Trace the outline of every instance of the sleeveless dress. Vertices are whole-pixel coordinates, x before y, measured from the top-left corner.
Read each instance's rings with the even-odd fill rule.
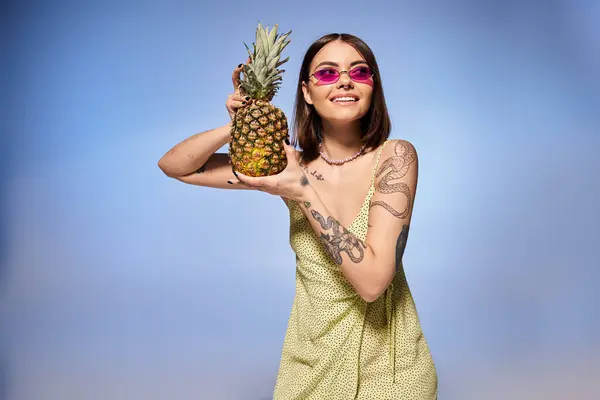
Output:
[[[343,275],[340,269],[327,254],[309,222],[300,209],[297,201],[287,200],[290,218],[290,244],[296,255],[296,292],[286,331],[273,400],[386,400],[391,399],[414,400],[437,400],[437,373],[429,348],[422,331],[414,302],[401,264],[388,288],[376,301],[369,303],[362,299]],[[370,188],[358,215],[347,229],[362,240],[366,239],[370,201],[375,190],[375,175],[381,154],[389,139],[380,148],[377,155]]]

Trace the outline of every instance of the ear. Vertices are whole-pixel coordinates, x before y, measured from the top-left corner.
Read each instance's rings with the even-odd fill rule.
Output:
[[[305,101],[310,105],[314,105],[313,104],[309,90],[307,85],[306,82],[302,82],[302,88],[304,96]]]

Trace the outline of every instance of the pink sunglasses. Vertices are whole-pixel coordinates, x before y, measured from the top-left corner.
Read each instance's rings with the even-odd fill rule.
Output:
[[[357,66],[347,71],[339,71],[331,67],[326,67],[317,71],[309,76],[309,80],[313,76],[319,81],[318,84],[332,84],[338,81],[342,73],[347,73],[351,80],[361,83],[368,83],[374,75],[372,69],[367,66]]]

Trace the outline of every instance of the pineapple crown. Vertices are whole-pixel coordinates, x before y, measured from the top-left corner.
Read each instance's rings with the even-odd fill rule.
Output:
[[[280,87],[284,70],[278,70],[280,66],[289,60],[289,57],[280,61],[280,57],[283,50],[289,43],[288,37],[291,32],[291,30],[284,34],[277,34],[278,27],[277,23],[270,32],[268,27],[263,28],[262,24],[258,23],[256,34],[256,40],[253,44],[253,52],[244,41],[244,44],[250,57],[250,63],[244,66],[243,77],[240,82],[241,90],[253,99],[270,101],[275,95]]]

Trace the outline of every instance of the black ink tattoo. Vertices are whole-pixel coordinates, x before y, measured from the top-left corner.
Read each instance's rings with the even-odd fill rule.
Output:
[[[408,225],[403,225],[402,231],[401,231],[397,240],[396,247],[396,270],[398,270],[401,264],[407,241],[408,237],[409,227]]]
[[[400,213],[388,204],[383,201],[373,201],[370,206],[371,208],[375,206],[380,206],[387,210],[389,212],[394,216],[398,218],[403,218],[403,214]]]
[[[341,255],[344,251],[355,264],[361,262],[364,256],[364,250],[366,246],[361,240],[357,238],[336,220],[329,215],[326,221],[323,216],[315,210],[311,210],[312,217],[319,223],[322,228],[327,230],[332,229],[332,234],[321,232],[320,238],[324,246],[326,251],[331,257],[336,264],[341,265],[343,261]]]
[[[407,199],[407,205],[404,211],[398,212],[386,203],[382,201],[374,201],[369,207],[380,206],[384,208],[393,215],[398,218],[405,218],[408,216],[412,201],[412,198],[409,186],[402,182],[394,183],[389,182],[403,178],[407,173],[411,164],[416,160],[416,152],[411,143],[401,140],[396,143],[394,150],[394,155],[384,161],[377,172],[376,176],[380,176],[385,171],[390,169],[381,179],[378,185],[377,190],[381,193],[386,194],[400,192],[406,195]]]
[[[300,179],[300,185],[302,186],[306,186],[310,183],[309,182],[305,175],[304,176],[304,173]]]
[[[307,166],[302,162],[301,163],[301,167],[308,173],[313,176],[318,180],[323,181],[324,179],[324,178],[321,173],[320,173],[315,170],[311,172],[309,171]]]
[[[306,208],[308,209],[311,205],[311,203],[307,201],[305,201],[304,204],[305,208]]]
[[[206,163],[203,165],[197,170],[194,172],[199,174],[201,173],[204,173],[206,169],[206,164],[208,163]]]
[[[313,176],[318,180],[323,181],[324,179],[322,175],[315,170],[316,171],[309,172],[312,176]],[[308,172],[308,170],[306,171]]]

